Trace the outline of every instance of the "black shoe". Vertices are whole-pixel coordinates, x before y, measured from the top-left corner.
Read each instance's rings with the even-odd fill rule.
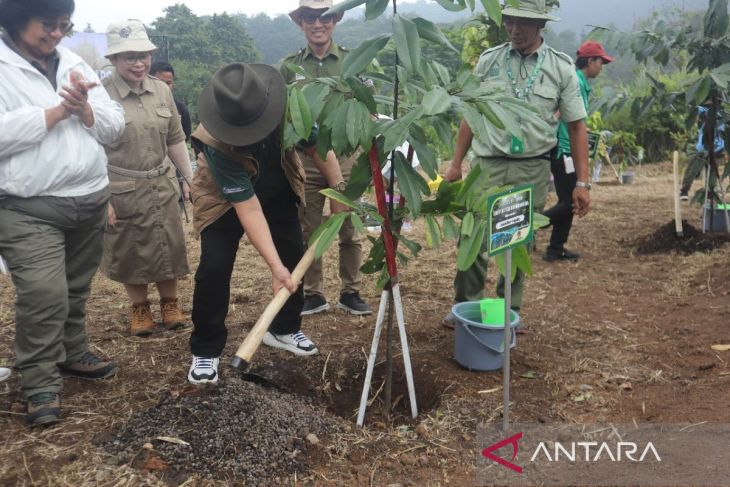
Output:
[[[371,306],[362,300],[358,292],[352,293],[341,293],[337,307],[355,315],[367,315],[373,313]]]
[[[38,393],[29,397],[27,404],[27,409],[26,420],[29,426],[35,426],[48,425],[59,422],[60,410],[60,403],[58,394],[52,393]]]
[[[554,249],[549,246],[543,256],[543,260],[547,262],[552,262],[561,260],[566,261],[575,261],[580,258],[580,254],[570,251],[564,248],[560,249]]]
[[[329,309],[329,305],[323,297],[319,295],[312,295],[310,296],[305,296],[304,303],[302,310],[300,314],[302,316],[310,315],[318,313],[323,312]]]

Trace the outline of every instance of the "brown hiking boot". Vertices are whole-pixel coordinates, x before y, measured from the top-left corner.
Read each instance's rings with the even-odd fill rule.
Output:
[[[138,304],[132,304],[132,308],[131,335],[136,336],[144,336],[153,333],[155,326],[152,316],[149,301]]]
[[[28,398],[26,420],[29,426],[37,426],[53,424],[59,422],[60,410],[60,401],[57,393],[37,393]]]
[[[103,379],[112,376],[116,373],[117,367],[113,362],[103,360],[94,354],[86,351],[79,360],[67,365],[59,365],[59,370],[63,376],[81,378],[81,379],[94,380]]]
[[[169,330],[173,330],[188,326],[186,319],[179,306],[177,298],[161,298],[160,303],[163,326]]]

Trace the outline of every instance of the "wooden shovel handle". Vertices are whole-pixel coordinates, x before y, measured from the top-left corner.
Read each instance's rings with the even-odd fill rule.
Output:
[[[266,307],[259,319],[236,351],[235,355],[244,363],[235,367],[239,368],[247,368],[250,363],[253,356],[258,349],[271,323],[277,314],[281,309],[291,294],[287,288],[283,287],[277,293],[272,300]],[[317,239],[307,250],[291,274],[292,283],[299,283],[314,260],[315,251],[319,239]],[[234,356],[234,362],[237,362]]]

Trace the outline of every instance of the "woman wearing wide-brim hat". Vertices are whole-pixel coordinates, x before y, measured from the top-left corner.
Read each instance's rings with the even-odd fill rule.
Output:
[[[108,226],[105,233],[102,272],[113,280],[123,283],[131,302],[131,335],[146,335],[154,331],[155,326],[148,298],[148,284],[155,283],[159,292],[162,324],[167,330],[185,326],[186,319],[179,306],[177,296],[177,279],[189,274],[184,235],[178,204],[178,189],[168,157],[189,182],[193,176],[180,119],[171,91],[166,84],[148,75],[152,52],[157,48],[150,41],[142,24],[135,19],[111,24],[107,30],[107,57],[114,67],[112,74],[104,80],[104,85],[111,98],[121,104],[125,111],[126,128],[122,137],[115,143],[106,145],[111,192]],[[184,191],[186,197],[189,191],[186,183]]]
[[[201,236],[201,256],[195,279],[192,316],[194,328],[190,340],[193,357],[187,378],[192,384],[217,383],[219,358],[226,343],[227,331],[224,323],[228,309],[231,277],[240,239],[245,233],[271,271],[274,294],[283,286],[293,293],[273,321],[264,339],[265,344],[299,355],[313,355],[319,350],[301,331],[302,289],[292,282],[290,274],[303,255],[303,241],[297,205],[304,202],[304,174],[300,159],[294,150],[282,151],[282,125],[286,104],[286,86],[278,70],[268,65],[235,63],[222,67],[202,91],[198,101],[198,112],[201,124],[192,135],[193,146],[197,153],[198,168],[193,181],[194,226]]]

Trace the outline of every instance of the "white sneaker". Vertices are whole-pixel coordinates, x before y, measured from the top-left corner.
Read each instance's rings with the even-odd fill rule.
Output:
[[[0,368],[0,382],[7,380],[11,375],[11,371],[9,368],[1,367]]]
[[[216,384],[218,380],[218,376],[219,358],[210,358],[195,356],[193,354],[193,357],[188,376],[188,381],[192,384]]]
[[[263,343],[271,347],[283,349],[295,354],[296,355],[313,355],[318,353],[318,349],[310,339],[300,331],[296,332],[297,333],[279,335],[268,332],[264,335]]]

